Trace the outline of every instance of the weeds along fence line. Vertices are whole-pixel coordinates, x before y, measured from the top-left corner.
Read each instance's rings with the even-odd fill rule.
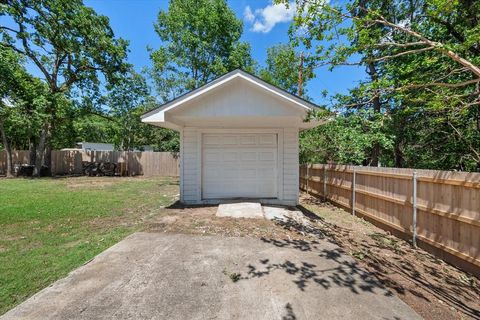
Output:
[[[300,188],[310,194],[332,202],[394,234],[408,240],[442,259],[480,276],[480,173],[474,173],[396,168],[385,168],[321,164],[300,165]]]
[[[125,175],[133,176],[137,175],[152,176],[179,176],[179,159],[177,153],[167,152],[141,152],[119,151],[91,151],[69,150],[56,150],[51,152],[51,162],[52,166],[51,171],[53,176],[62,175],[79,175],[83,173],[83,166],[82,162],[111,162],[117,164],[121,173]],[[29,163],[29,151],[20,150],[12,152],[12,163],[24,164]],[[0,151],[0,174],[6,174],[6,151]]]

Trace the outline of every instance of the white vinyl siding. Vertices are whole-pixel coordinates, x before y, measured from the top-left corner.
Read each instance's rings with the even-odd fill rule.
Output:
[[[299,152],[298,143],[298,128],[284,128],[284,136],[283,143],[284,141],[283,170],[283,195],[285,201],[294,201],[298,204],[299,186],[299,160],[298,156]]]
[[[185,203],[196,203],[200,200],[198,198],[199,186],[197,185],[197,181],[199,177],[200,163],[200,159],[197,158],[197,145],[198,141],[197,136],[197,129],[187,127],[183,129],[183,133],[182,137],[183,141],[183,156],[184,158],[182,162],[183,164],[183,191],[182,198]]]

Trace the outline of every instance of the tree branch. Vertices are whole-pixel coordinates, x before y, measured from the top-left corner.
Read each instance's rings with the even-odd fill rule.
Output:
[[[4,42],[0,42],[0,45],[6,48],[9,48],[16,52],[26,56],[26,53],[25,52],[10,44]]]
[[[480,82],[480,79],[474,79],[466,81],[457,83],[450,83],[434,82],[423,84],[413,84],[394,89],[400,91],[404,90],[409,89],[423,88],[436,86],[440,87],[453,88],[457,88],[462,87],[473,84],[476,84]]]
[[[371,19],[372,22],[381,24],[390,28],[395,29],[412,36],[427,45],[434,48],[442,53],[446,55],[455,61],[464,66],[478,77],[480,78],[480,68],[468,60],[460,56],[456,53],[451,50],[447,49],[442,43],[431,40],[419,33],[415,31],[410,29],[391,22],[387,20],[381,15],[376,15],[379,17],[376,19]],[[358,17],[344,14],[345,13],[333,8],[329,9],[342,17],[354,20],[362,20]],[[360,9],[368,13],[371,11],[361,6],[359,6]],[[325,5],[323,5],[324,8],[329,8]]]
[[[378,19],[373,19],[374,22],[384,25],[403,32],[412,36],[422,41],[427,45],[432,47],[443,53],[467,68],[478,77],[480,78],[480,68],[468,60],[460,56],[454,52],[446,48],[443,44],[439,42],[433,41],[429,39],[417,32],[410,29],[388,21],[382,16],[380,14]],[[363,10],[368,11],[364,8],[360,8]]]
[[[18,34],[20,31],[10,28],[6,26],[0,26],[0,29],[2,29]]]
[[[432,19],[432,21],[444,26],[450,34],[460,42],[463,44],[465,42],[465,38],[461,33],[456,30],[454,26],[450,23],[434,16],[429,15],[428,18]],[[471,52],[476,55],[480,55],[480,50],[474,46],[471,46],[467,49]]]
[[[331,61],[326,61],[316,64],[312,65],[311,68],[315,68],[330,65],[339,66],[343,65],[344,66],[349,66],[360,65],[363,63],[359,62],[341,62],[337,63],[330,60]]]
[[[56,87],[56,83],[53,83],[52,80],[51,76],[44,66],[41,63],[38,59],[35,53],[30,48],[28,44],[27,39],[23,36],[20,37],[24,50],[24,54],[30,58],[41,71],[44,74],[47,81],[52,87]],[[21,33],[25,33],[24,26],[20,23],[18,23],[19,29]]]
[[[448,125],[453,129],[460,139],[464,141],[470,150],[475,156],[475,160],[479,163],[480,163],[480,152],[479,152],[472,146],[470,144],[459,131],[456,127],[452,125],[450,121],[448,121]]]
[[[399,57],[405,55],[422,52],[435,49],[432,47],[425,47],[425,48],[410,50],[398,53],[399,54],[390,55],[372,59],[368,59],[365,61],[370,61],[375,62],[382,61],[390,59]]]
[[[425,45],[425,43],[420,41],[416,42],[404,43],[388,42],[385,42],[373,45],[375,47],[387,47],[392,46],[405,48],[414,46]]]

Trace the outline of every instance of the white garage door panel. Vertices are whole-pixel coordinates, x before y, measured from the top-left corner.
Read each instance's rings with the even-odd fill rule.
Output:
[[[202,199],[235,198],[277,198],[277,135],[273,134],[204,134],[202,138],[203,143],[202,150],[203,155],[202,188]]]

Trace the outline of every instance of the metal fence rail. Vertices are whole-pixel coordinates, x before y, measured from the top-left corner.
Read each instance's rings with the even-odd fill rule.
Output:
[[[387,230],[391,231],[449,262],[469,271],[480,274],[480,173],[473,173],[395,168],[384,168],[337,165],[313,164],[300,166],[300,187],[308,193],[333,202],[349,210],[354,214],[364,217]]]

